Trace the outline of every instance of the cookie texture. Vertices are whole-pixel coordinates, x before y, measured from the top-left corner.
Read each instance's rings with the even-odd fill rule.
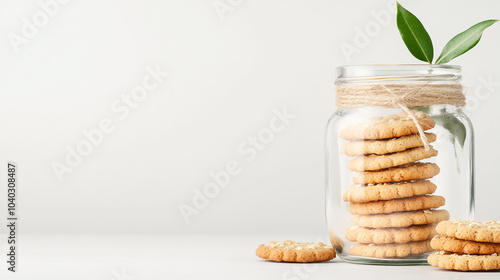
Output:
[[[468,271],[483,271],[500,269],[500,257],[498,254],[484,255],[474,255],[462,254],[448,253],[441,251],[429,255],[427,259],[428,263],[433,266],[451,270]]]
[[[411,242],[403,244],[385,244],[381,245],[371,244],[363,244],[359,243],[352,246],[349,253],[353,255],[378,258],[388,258],[405,257],[411,255],[416,255],[432,251],[429,239],[424,241]]]
[[[374,214],[390,213],[406,211],[410,211],[428,209],[437,208],[445,204],[445,198],[441,196],[429,195],[423,195],[414,197],[397,199],[382,201],[378,201],[362,203],[350,203],[349,210],[351,214],[357,214],[361,215]]]
[[[370,118],[359,124],[352,125],[339,132],[339,137],[346,140],[373,139],[383,139],[399,137],[418,133],[417,127],[410,116],[405,111],[398,114],[376,117]],[[425,113],[417,111],[412,111],[414,115],[424,131],[432,128],[436,125],[432,118],[426,116]]]
[[[427,179],[431,178],[436,175],[440,173],[440,168],[434,163],[428,163],[416,162],[401,166],[382,170],[378,171],[368,171],[360,173],[360,174],[352,179],[355,184],[373,184],[393,182],[404,181],[416,180],[423,179]]]
[[[357,215],[353,219],[353,223],[358,226],[374,228],[405,227],[416,225],[430,224],[439,222],[445,220],[449,219],[449,211],[442,209],[440,210],[420,210],[408,212],[399,212],[388,214],[359,215]]]
[[[350,141],[341,147],[341,153],[345,154],[349,156],[356,156],[372,154],[379,155],[394,153],[404,151],[408,149],[424,146],[419,134],[411,134],[413,135],[404,136],[396,138],[389,139],[375,140],[360,140]],[[425,133],[428,143],[436,142],[436,135],[433,133]]]
[[[289,240],[285,241],[272,241],[267,244],[261,244],[256,251],[256,255],[261,258],[279,262],[299,262],[304,263],[326,261],[335,258],[336,254],[333,248],[321,242],[308,243],[304,242],[296,242]]]
[[[428,150],[423,147],[414,148],[400,152],[390,154],[382,155],[375,155],[359,156],[350,161],[348,167],[353,171],[359,171],[357,172],[379,170],[399,166],[435,156],[439,153],[431,146]]]
[[[346,231],[346,237],[348,240],[368,244],[406,243],[414,241],[419,241],[428,240],[436,235],[435,224],[428,224],[430,225],[414,226],[399,228],[376,229],[357,226],[351,226]]]
[[[496,253],[500,255],[500,243],[476,242],[474,241],[462,240],[454,238],[442,236],[435,236],[431,241],[431,247],[435,250],[451,252],[458,253],[470,254],[481,255],[488,255]]]
[[[486,221],[482,223],[471,221],[450,220],[442,222],[437,225],[436,230],[439,234],[444,236],[451,237],[463,240],[467,240],[481,242],[500,243],[500,222],[497,220]]]
[[[431,194],[436,191],[437,186],[428,180],[418,180],[414,181],[375,184],[361,185],[351,185],[344,193],[342,200],[357,203],[369,202],[372,201],[387,200]]]

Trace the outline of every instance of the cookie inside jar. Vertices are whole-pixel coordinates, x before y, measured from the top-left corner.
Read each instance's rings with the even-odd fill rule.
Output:
[[[426,160],[436,156],[439,152],[428,143],[437,140],[434,133],[419,135],[419,131],[428,131],[436,125],[433,119],[418,111],[410,111],[384,116],[369,118],[360,123],[353,124],[339,132],[339,137],[347,141],[341,148],[342,152],[350,157],[348,168],[356,174],[351,185],[343,194],[343,200],[349,203],[349,212],[354,216],[353,225],[346,230],[346,238],[355,243],[348,252],[353,255],[376,258],[406,257],[432,251],[430,241],[435,234],[435,223],[450,217],[446,210],[435,211],[446,204],[444,197],[433,194],[438,187],[428,180],[439,174],[439,166]]]

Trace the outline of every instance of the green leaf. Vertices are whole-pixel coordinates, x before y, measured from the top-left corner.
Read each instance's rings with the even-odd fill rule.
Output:
[[[485,29],[493,24],[499,20],[485,20],[475,25],[461,33],[452,38],[445,46],[442,52],[436,62],[436,64],[442,64],[446,63],[470,50],[472,48],[480,41],[482,34]]]
[[[464,124],[452,114],[443,114],[441,115],[433,116],[434,121],[450,132],[451,135],[455,137],[453,138],[459,142],[461,147],[463,147],[465,142],[466,136],[466,128]]]
[[[422,61],[425,61],[431,64],[433,57],[433,48],[432,41],[429,35],[422,24],[419,19],[410,12],[404,8],[397,2],[397,25],[402,38],[409,51],[411,52],[413,56]]]

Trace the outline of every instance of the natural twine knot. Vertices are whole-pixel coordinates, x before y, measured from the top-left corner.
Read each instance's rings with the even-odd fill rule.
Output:
[[[339,109],[346,108],[354,108],[370,106],[376,106],[390,108],[400,108],[408,114],[417,127],[420,137],[426,150],[429,150],[429,145],[423,129],[413,112],[410,108],[434,105],[451,105],[459,107],[464,107],[466,103],[462,85],[456,84],[374,84],[372,85],[340,85],[336,87],[336,104]]]

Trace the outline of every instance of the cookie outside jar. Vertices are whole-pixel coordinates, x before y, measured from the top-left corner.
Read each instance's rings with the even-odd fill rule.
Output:
[[[326,215],[330,241],[341,259],[348,262],[395,265],[424,264],[431,250],[430,241],[435,234],[435,223],[450,219],[473,219],[474,209],[474,157],[473,150],[474,134],[469,118],[461,111],[466,102],[461,82],[461,67],[448,65],[361,65],[338,67],[335,85],[337,110],[329,120],[326,131]]]

